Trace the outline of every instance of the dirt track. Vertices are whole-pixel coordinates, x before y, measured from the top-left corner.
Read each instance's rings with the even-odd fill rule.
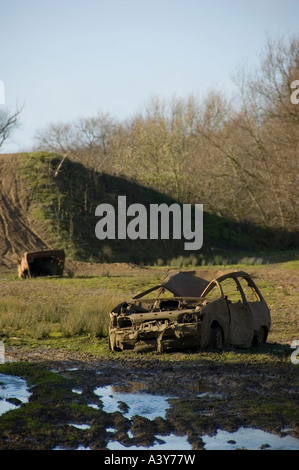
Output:
[[[42,249],[46,247],[46,243],[32,226],[32,222],[28,220],[26,206],[28,200],[25,187],[23,187],[19,171],[19,164],[17,155],[0,155],[0,265],[12,268],[19,260],[26,247],[26,251],[34,250],[38,248]]]

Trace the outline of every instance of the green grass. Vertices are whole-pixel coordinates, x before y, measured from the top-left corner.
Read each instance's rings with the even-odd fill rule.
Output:
[[[22,280],[16,278],[15,274],[11,273],[1,276],[0,281],[2,295],[0,299],[0,338],[7,347],[14,346],[26,349],[34,348],[61,349],[85,352],[96,356],[109,354],[107,336],[110,310],[119,303],[137,293],[159,283],[167,273],[166,267],[160,268],[140,269],[140,274],[130,273],[123,275],[107,265],[107,269],[100,275],[81,276],[79,271],[71,278],[67,276],[59,278],[41,278]],[[298,340],[299,318],[297,307],[299,303],[299,295],[296,282],[297,271],[293,270],[297,262],[277,264],[273,267],[269,265],[241,267],[249,272],[251,268],[255,278],[271,310],[272,326],[268,339],[269,345],[265,350],[251,348],[245,351],[226,350],[217,355],[217,361],[250,363],[257,361],[288,360],[291,352],[289,345],[294,340]],[[189,360],[196,359],[196,354],[172,353],[171,359]],[[200,355],[201,360],[215,360],[215,355],[203,351]],[[211,278],[218,271],[219,266],[209,267]],[[241,266],[226,266],[227,269],[237,269]],[[203,267],[197,269],[199,276],[202,269],[207,269]],[[293,284],[288,281],[294,277]],[[164,354],[158,357],[163,360]],[[166,358],[170,357],[167,353]]]
[[[34,278],[25,280],[17,279],[12,275],[6,276],[0,280],[2,295],[0,301],[0,338],[10,338],[14,336],[23,338],[42,339],[62,337],[66,338],[83,335],[96,338],[106,337],[108,332],[109,314],[112,308],[126,298],[139,291],[145,289],[155,283],[159,282],[157,276],[154,272],[149,271],[147,276],[136,276],[130,275],[124,276],[112,275],[107,272],[101,276],[46,278]]]
[[[35,338],[40,339],[60,335],[66,337],[83,334],[99,337],[107,336],[108,318],[109,310],[119,302],[119,297],[110,296],[88,296],[85,298],[70,298],[38,299],[29,302],[25,299],[15,299],[11,298],[1,302],[0,309],[0,329],[2,337],[15,335]]]
[[[299,260],[297,259],[298,260],[293,260],[282,263],[281,267],[285,269],[288,269],[299,270]]]
[[[15,279],[1,281],[3,295],[0,301],[0,337],[18,336],[39,339],[61,336],[66,337],[83,334],[98,337],[106,336],[110,309],[120,302],[120,296],[116,293],[104,293],[100,282],[104,278],[70,279],[64,278],[58,279],[40,278],[23,281]]]

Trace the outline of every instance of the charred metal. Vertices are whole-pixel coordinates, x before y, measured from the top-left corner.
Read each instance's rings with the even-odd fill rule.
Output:
[[[21,278],[47,276],[55,275],[58,276],[63,274],[65,259],[65,255],[64,250],[59,249],[53,250],[47,250],[32,252],[26,252],[22,258],[18,266],[18,276]]]
[[[219,276],[210,282],[197,276],[192,272],[180,272],[169,276],[160,284],[151,288],[116,306],[110,314],[109,343],[111,351],[117,350],[132,349],[137,351],[154,350],[160,352],[175,349],[208,348],[217,349],[230,345],[246,348],[254,344],[260,345],[266,342],[271,323],[270,311],[261,293],[251,277],[243,271],[236,271]],[[151,296],[155,291],[157,296]]]

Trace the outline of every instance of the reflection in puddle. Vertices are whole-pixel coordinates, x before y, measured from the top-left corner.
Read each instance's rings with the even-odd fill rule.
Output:
[[[151,420],[155,419],[157,417],[165,418],[167,409],[169,408],[168,398],[160,395],[153,395],[137,392],[119,391],[123,388],[111,386],[106,386],[104,387],[98,387],[93,392],[99,396],[103,404],[103,409],[105,412],[112,413],[116,411],[120,411],[121,404],[125,403],[127,405],[127,409],[123,411],[124,417],[131,418],[135,415],[143,416]]]
[[[135,415],[143,416],[151,420],[157,417],[166,418],[166,410],[171,407],[168,402],[168,397],[143,393],[143,389],[142,384],[130,384],[123,386],[114,386],[98,387],[94,391],[100,398],[103,404],[103,410],[109,413],[117,411],[121,411],[125,417],[130,419]],[[247,428],[241,427],[240,429],[232,433],[222,430],[218,430],[217,434],[213,436],[205,435],[201,437],[204,444],[204,448],[208,450],[223,450],[246,449],[250,450],[267,449],[272,449],[299,450],[299,440],[290,436],[281,436],[269,433],[259,429]],[[115,440],[108,441],[107,448],[111,450],[116,450],[127,449],[132,450],[137,449],[141,450],[146,449],[163,450],[192,450],[192,446],[188,441],[186,436],[178,436],[174,434],[166,436],[160,436],[156,435],[153,445],[149,447],[135,446],[126,446]],[[221,399],[224,397],[221,394],[213,393],[207,387],[205,391],[202,387],[198,392],[197,397],[203,398],[210,397]],[[107,428],[107,431],[113,434],[117,432],[114,428]],[[130,430],[128,430],[128,438],[134,438]]]
[[[112,386],[98,387],[93,391],[101,399],[104,411],[108,413],[121,412],[125,417],[130,419],[136,415],[152,420],[158,417],[166,419],[166,412],[170,407],[169,396],[146,394],[147,387],[144,383],[130,382],[125,385],[119,386]],[[219,429],[214,436],[205,435],[201,436],[205,450],[228,450],[241,449],[256,450],[261,449],[280,450],[299,450],[299,439],[289,435],[281,436],[269,433],[258,429],[240,427],[236,432],[229,432]],[[112,450],[120,450],[124,449],[131,450],[192,450],[192,446],[188,441],[186,435],[176,435],[172,433],[168,435],[155,435],[153,443],[150,447],[136,446],[126,446],[115,440],[119,431],[113,427],[107,427],[108,438],[107,449]],[[0,373],[0,416],[10,410],[15,409],[23,403],[27,403],[30,396],[26,381],[20,377]],[[216,394],[208,387],[204,387],[201,383],[197,383],[194,388],[194,395],[198,398],[224,398],[221,394]],[[92,425],[69,422],[69,425],[82,430],[92,430]],[[90,450],[89,446],[80,445],[76,450]],[[82,395],[82,389],[73,388],[71,392]],[[128,439],[135,439],[131,430],[127,430]],[[59,445],[53,448],[57,450],[63,449]],[[89,405],[98,410],[98,405]],[[286,427],[282,432],[291,431]],[[14,400],[14,404],[7,400]]]
[[[132,450],[192,450],[192,447],[187,440],[185,436],[178,436],[171,434],[167,436],[163,436],[157,435],[156,440],[153,446],[148,447],[138,446],[133,446],[127,447],[123,445],[116,441],[110,441],[106,447],[110,450],[123,450],[127,449]]]
[[[97,387],[94,391],[100,398],[103,404],[103,411],[110,413],[122,410],[124,416],[130,419],[135,415],[141,416],[151,420],[157,417],[161,417],[165,419],[166,415],[166,411],[170,406],[168,402],[168,397],[160,395],[153,395],[139,392],[145,388],[143,384],[135,382],[124,386],[115,386]],[[118,442],[113,440],[107,443],[108,450],[119,450],[123,449],[136,450],[150,449],[163,450],[179,449],[182,450],[191,450],[192,446],[188,442],[186,436],[178,436],[171,434],[167,436],[156,436],[153,446],[148,447],[138,446],[133,446],[127,447]],[[107,428],[107,431],[112,432],[116,430],[113,428]],[[128,437],[133,438],[131,431],[128,431]]]
[[[58,445],[56,446],[51,450],[60,450],[64,451],[68,450],[72,450],[74,449],[68,449],[64,447]],[[92,449],[89,447],[85,447],[81,445],[74,450],[90,450]]]
[[[30,393],[27,387],[27,384],[25,380],[19,377],[0,373],[0,415],[5,413],[10,410],[15,409],[19,406],[7,401],[9,399],[17,399],[20,403],[25,403],[29,400]]]
[[[87,430],[85,429],[89,429],[92,427],[88,424],[83,424],[69,423],[69,425],[77,428],[78,429]]]
[[[291,436],[285,436],[281,437],[277,435],[269,433],[259,429],[241,427],[236,431],[231,433],[223,430],[218,430],[216,435],[212,436],[205,435],[201,437],[205,445],[205,449],[210,450],[232,450],[237,449],[258,450],[264,448],[279,450],[299,450],[299,440]]]

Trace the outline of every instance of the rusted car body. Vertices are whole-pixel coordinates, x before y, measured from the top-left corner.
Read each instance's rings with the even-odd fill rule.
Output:
[[[21,278],[56,275],[58,276],[63,274],[65,259],[65,255],[64,250],[56,249],[54,250],[47,250],[32,252],[26,252],[22,258],[20,263],[18,266],[18,276]]]
[[[109,345],[111,350],[133,349],[137,351],[155,350],[159,352],[166,351],[170,349],[188,349],[197,348],[201,350],[206,348],[217,349],[227,346],[233,346],[247,348],[254,344],[260,345],[266,342],[271,323],[270,311],[260,291],[250,276],[242,271],[235,271],[215,278],[211,282],[196,276],[194,272],[180,272],[169,276],[160,284],[134,297],[129,302],[123,302],[114,308],[110,315],[109,338]],[[156,291],[157,296],[151,295]]]

